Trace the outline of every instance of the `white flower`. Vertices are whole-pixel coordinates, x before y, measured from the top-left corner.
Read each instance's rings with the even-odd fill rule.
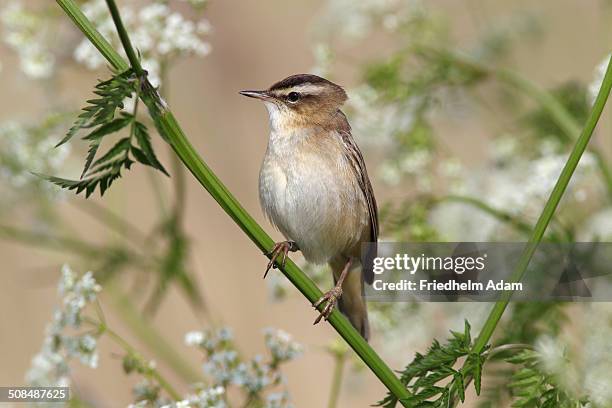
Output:
[[[535,344],[535,348],[540,356],[541,362],[548,373],[554,374],[558,373],[564,369],[566,364],[565,351],[565,347],[556,339],[549,336],[543,336],[538,338]]]
[[[414,125],[414,110],[418,104],[414,98],[405,101],[390,103],[383,100],[376,90],[368,85],[364,85],[349,91],[350,98],[347,102],[348,113],[355,137],[365,143],[386,146],[391,146],[397,134],[408,131]]]
[[[186,2],[187,2],[193,7],[200,8],[204,6],[208,3],[208,0],[182,0]]]
[[[208,361],[203,364],[204,371],[209,375],[214,378],[217,383],[226,384],[234,377],[234,370],[237,366],[239,362],[237,352],[233,350],[224,351],[226,350],[216,352],[210,356]]]
[[[79,328],[82,318],[81,313],[86,306],[96,300],[97,293],[101,290],[90,271],[80,278],[65,264],[62,269],[58,291],[62,298],[61,307],[54,311],[51,323],[47,326],[41,350],[34,358],[26,377],[28,384],[35,386],[65,386],[69,384],[68,376],[70,372],[69,363],[71,359],[78,359],[82,364],[91,368],[96,368],[98,364],[97,340],[92,334],[72,335],[66,334],[67,329],[73,330]]]
[[[269,394],[266,399],[266,408],[289,408],[293,406],[289,402],[289,398],[288,394],[285,390],[284,392],[278,392]]]
[[[404,156],[401,160],[399,164],[400,169],[406,173],[411,174],[419,174],[423,172],[426,166],[430,163],[431,155],[429,151],[425,149],[418,149]]]
[[[39,127],[32,127],[11,121],[0,124],[0,175],[16,189],[20,189],[27,186],[33,186],[40,187],[45,192],[51,193],[58,190],[47,183],[41,183],[41,180],[33,176],[31,172],[39,172],[47,174],[55,174],[61,170],[71,150],[67,144],[54,149],[54,146],[61,138],[52,134],[55,129],[44,124]]]
[[[589,95],[593,104],[601,87],[610,58],[612,57],[612,54],[609,54],[599,63],[595,69],[594,77],[593,81],[589,84],[588,89]]]
[[[195,394],[191,395],[184,399],[167,405],[163,405],[162,408],[227,408],[223,398],[225,391],[224,387],[221,386],[217,386],[201,390]]]
[[[320,76],[325,77],[329,76],[330,71],[330,67],[333,59],[333,54],[329,45],[320,42],[315,44],[313,48],[313,56],[315,60],[315,64],[312,70],[313,73]]]
[[[185,334],[185,344],[189,346],[194,346],[201,345],[204,341],[204,333],[200,331],[191,331]]]
[[[410,7],[405,7],[412,2],[404,2],[397,0],[364,0],[357,2],[349,0],[332,0],[327,2],[327,9],[321,18],[319,30],[336,32],[345,37],[357,39],[363,38],[370,33],[378,19],[389,20],[393,14],[398,21],[404,18],[404,14],[410,11]],[[388,26],[389,29],[397,27],[397,23],[394,27]]]
[[[144,6],[137,11],[127,6],[122,9],[122,17],[134,45],[142,56],[142,64],[149,74],[149,79],[154,86],[161,86],[159,76],[162,61],[166,63],[169,57],[194,55],[202,57],[208,55],[211,50],[210,44],[203,37],[211,32],[211,24],[205,19],[195,22],[184,18],[182,14],[171,9],[167,4],[160,2],[154,2]],[[120,44],[111,17],[106,8],[104,0],[90,0],[84,4],[83,11],[96,25],[101,34],[119,48]],[[98,52],[88,40],[84,39],[76,48],[74,54],[75,59],[90,69],[95,69],[104,65],[105,61],[100,57]]]
[[[590,216],[583,224],[578,234],[578,241],[587,242],[595,240],[598,241],[608,241],[612,239],[612,208],[608,207]]]
[[[4,27],[4,41],[18,54],[22,71],[28,76],[35,79],[49,78],[54,72],[55,60],[54,56],[47,48],[47,39],[49,34],[47,24],[45,24],[44,15],[31,12],[24,9],[21,3],[15,1],[8,4],[2,11],[0,17]]]
[[[64,318],[70,326],[78,327],[81,320],[81,313],[87,304],[95,301],[98,292],[102,289],[96,282],[93,276],[92,272],[87,272],[81,279],[77,280],[75,275],[69,266],[65,265],[62,269],[62,279],[59,285],[59,293],[63,296],[64,312]]]
[[[264,330],[265,342],[266,346],[276,361],[288,361],[302,354],[303,350],[303,346],[293,340],[291,335],[280,329],[268,328]]]

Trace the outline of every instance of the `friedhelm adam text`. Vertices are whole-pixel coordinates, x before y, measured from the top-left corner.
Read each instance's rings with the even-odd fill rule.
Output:
[[[375,291],[410,291],[421,292],[454,291],[472,292],[479,291],[519,291],[523,289],[522,283],[508,282],[503,280],[483,279],[453,279],[452,277],[455,273],[458,277],[467,272],[477,273],[473,277],[477,277],[479,273],[486,276],[486,265],[487,253],[476,256],[451,256],[445,257],[424,255],[414,256],[406,254],[399,254],[389,257],[376,257],[373,261],[373,273],[378,276],[374,281],[372,286]],[[425,279],[416,275],[414,280],[408,279],[401,279],[391,282],[377,278],[387,271],[398,271],[402,274],[398,277],[413,277],[417,272],[426,273],[446,273],[447,278],[441,281],[435,279],[435,274]],[[450,278],[447,272],[451,273]]]
[[[492,291],[521,290],[523,289],[522,283],[490,280],[486,282],[476,282],[471,280],[458,282],[453,280],[442,282],[435,280],[429,280],[421,279],[418,281],[414,281],[403,279],[396,282],[386,282],[378,279],[373,282],[372,288],[378,291]]]

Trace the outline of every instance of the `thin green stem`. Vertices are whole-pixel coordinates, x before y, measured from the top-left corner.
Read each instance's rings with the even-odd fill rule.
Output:
[[[145,81],[142,100],[146,104],[160,134],[171,146],[191,173],[263,253],[269,253],[274,243],[272,239],[246,211],[200,157],[186,137],[174,116],[152,86]],[[330,323],[378,378],[399,400],[404,406],[408,406],[407,399],[410,393],[393,372],[340,312],[334,310],[329,319]],[[296,288],[312,303],[322,296],[321,290],[288,258],[285,266],[278,265],[280,269]],[[83,18],[72,18],[75,23],[91,42],[106,42],[100,35],[91,35],[95,30],[90,22],[80,14]],[[125,62],[117,64],[117,58],[122,59],[110,46],[101,45],[96,46],[114,67],[127,69]],[[79,8],[72,0],[56,0],[63,8],[71,10],[70,15],[80,15],[74,10]]]
[[[522,233],[531,233],[531,227],[528,223],[517,217],[507,212],[497,209],[478,199],[472,197],[456,195],[445,195],[438,200],[443,201],[448,201],[464,203],[473,206],[486,213],[502,221],[510,224]]]
[[[165,379],[157,369],[148,366],[146,370],[149,376],[156,380],[161,387],[176,401],[182,400],[181,394],[171,385],[169,381]],[[129,354],[135,356],[139,356],[139,354],[134,347],[133,347],[117,333],[104,324],[103,323],[99,323],[102,333],[107,335]]]
[[[113,306],[130,328],[146,346],[156,354],[160,359],[164,361],[178,374],[187,382],[198,382],[203,381],[201,374],[196,370],[182,357],[180,353],[176,352],[173,346],[166,342],[162,335],[152,326],[148,322],[137,309],[130,299],[117,286],[114,282],[109,282],[105,287],[105,292],[109,295]]]
[[[108,7],[122,45],[129,61],[130,65],[140,80],[144,73],[144,72],[139,59],[132,45],[127,32],[124,26],[117,6],[114,0],[106,0],[107,5]]]
[[[69,237],[35,232],[5,225],[0,225],[0,238],[18,241],[21,243],[64,252],[73,252],[83,256],[92,258],[100,256],[104,254],[104,248],[89,244],[80,240]]]
[[[111,44],[99,33],[80,9],[73,1],[56,0],[57,3],[74,23],[98,50],[106,60],[110,63],[112,67],[119,71],[125,71],[130,68],[130,65],[116,52]]]
[[[164,222],[168,219],[168,215],[166,207],[165,198],[163,190],[157,174],[152,171],[148,171],[148,177],[158,206],[158,210],[161,216],[161,218]],[[164,60],[160,64],[160,94],[162,94],[166,88],[167,78],[167,64]],[[174,158],[177,156],[173,155],[171,156]]]
[[[144,243],[148,237],[137,227],[119,215],[93,200],[86,200],[72,201],[71,199],[70,203],[79,210],[90,216],[102,225],[112,229],[133,243]]]
[[[331,388],[329,398],[328,404],[328,408],[336,408],[339,400],[343,377],[343,374],[347,356],[345,352],[341,352],[334,355],[334,369]]]
[[[144,319],[128,297],[121,292],[111,280],[106,283],[106,291],[110,296],[114,306],[122,318],[147,347],[156,353],[159,358],[164,361],[187,382],[193,382],[202,381],[202,377],[179,353],[175,352],[174,348],[166,342],[161,334]],[[42,234],[6,226],[0,224],[0,238],[15,240],[22,243],[62,251],[69,251],[88,258],[103,258],[108,252],[107,248],[99,247],[66,237]],[[101,321],[105,320],[98,305],[96,310]],[[140,264],[144,268],[149,267],[143,260]]]
[[[612,58],[610,59],[603,82],[584,128],[575,144],[563,169],[538,220],[527,244],[518,262],[510,281],[517,282],[521,280],[537,247],[541,240],[569,183],[582,155],[587,147],[608,98],[612,84]],[[495,304],[473,346],[473,353],[481,353],[489,342],[497,325],[511,298],[513,292],[504,292],[500,301]]]

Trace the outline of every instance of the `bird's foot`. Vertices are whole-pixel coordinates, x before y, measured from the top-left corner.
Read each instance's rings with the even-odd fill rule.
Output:
[[[267,266],[266,270],[264,274],[264,279],[265,279],[270,269],[276,268],[275,262],[279,256],[282,256],[280,263],[283,268],[286,262],[288,252],[294,252],[299,249],[297,245],[294,241],[285,241],[276,243],[270,252],[265,255],[270,256],[270,260]]]
[[[313,307],[317,308],[319,306],[324,302],[328,302],[327,303],[320,313],[320,314],[314,322],[313,324],[316,324],[320,322],[323,317],[325,321],[327,321],[335,307],[339,298],[342,296],[342,289],[341,285],[336,285],[336,286],[324,294],[318,301],[313,304]]]

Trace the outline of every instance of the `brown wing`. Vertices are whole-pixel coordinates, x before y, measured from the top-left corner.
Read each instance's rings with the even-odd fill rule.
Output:
[[[373,250],[365,257],[368,264],[376,255],[376,244],[378,239],[379,231],[378,214],[377,205],[372,186],[367,173],[366,165],[361,152],[354,140],[351,133],[351,129],[345,116],[341,111],[338,111],[339,115],[339,121],[344,121],[344,126],[341,126],[339,134],[341,135],[347,157],[353,165],[352,167],[367,204],[370,221],[370,240],[373,244]],[[364,275],[365,281],[369,284],[373,283],[374,276],[371,265],[364,265]]]

